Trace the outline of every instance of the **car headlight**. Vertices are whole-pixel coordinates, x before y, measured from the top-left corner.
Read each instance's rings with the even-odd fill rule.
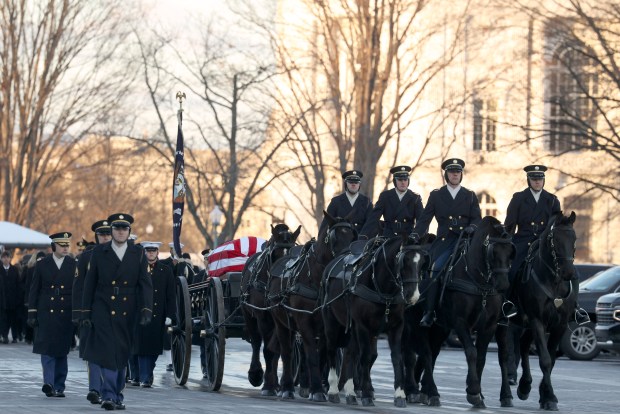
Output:
[[[612,316],[614,320],[620,322],[620,309],[615,309],[613,312]]]

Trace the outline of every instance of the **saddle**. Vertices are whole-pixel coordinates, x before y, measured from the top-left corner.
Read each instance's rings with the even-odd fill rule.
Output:
[[[367,241],[365,240],[359,240],[351,243],[348,251],[335,258],[326,268],[324,272],[324,277],[327,279],[333,278],[338,279],[342,279],[349,282],[356,266],[363,258],[371,257],[378,248],[385,240],[385,239],[377,237]]]
[[[282,278],[288,278],[292,276],[295,268],[297,264],[300,260],[305,254],[309,242],[305,245],[301,246],[301,245],[292,247],[287,254],[274,262],[270,270],[271,277]]]

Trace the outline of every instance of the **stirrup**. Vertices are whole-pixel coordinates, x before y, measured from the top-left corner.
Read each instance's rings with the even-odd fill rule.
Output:
[[[513,302],[506,300],[502,305],[502,310],[503,316],[507,319],[511,318],[517,315],[517,309]]]
[[[575,322],[579,325],[583,325],[590,322],[591,321],[589,316],[587,312],[582,308],[579,308],[575,309]]]

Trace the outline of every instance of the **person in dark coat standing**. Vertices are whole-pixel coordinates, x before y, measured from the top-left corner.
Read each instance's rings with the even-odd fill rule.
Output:
[[[33,353],[41,354],[41,361],[43,369],[43,385],[42,390],[47,397],[64,397],[65,383],[68,372],[67,357],[71,347],[74,335],[74,329],[71,319],[71,306],[72,284],[76,269],[76,260],[69,255],[71,233],[63,232],[50,235],[51,241],[52,253],[36,263],[33,279],[30,287],[28,315],[28,324],[35,328],[34,336]]]
[[[0,278],[3,282],[4,299],[2,302],[3,309],[2,310],[4,322],[0,333],[3,343],[7,344],[9,331],[10,329],[13,343],[17,343],[18,339],[21,334],[19,327],[19,313],[23,304],[23,293],[21,290],[19,272],[18,268],[11,264],[11,256],[8,251],[4,251],[1,255]]]
[[[433,218],[438,222],[437,237],[431,247],[430,252],[433,265],[431,273],[431,281],[426,291],[425,311],[420,325],[424,327],[430,327],[434,320],[434,314],[439,288],[437,277],[447,262],[450,255],[455,249],[459,236],[463,233],[470,235],[474,232],[477,225],[481,219],[481,212],[478,199],[475,193],[461,185],[465,163],[462,159],[450,158],[442,163],[441,167],[444,171],[445,185],[431,192],[424,210],[413,231],[412,238],[417,239],[426,233]]]
[[[36,263],[43,259],[46,255],[46,253],[42,251],[38,251],[35,256],[34,253],[29,260],[25,270],[26,274],[24,280],[24,304],[26,308],[26,320],[28,319],[29,297],[30,293],[30,289],[34,275]],[[25,332],[25,342],[30,345],[33,341],[34,337],[34,330],[31,326],[26,323]]]
[[[91,229],[94,233],[95,237],[95,244],[89,244],[85,246],[84,251],[77,257],[77,270],[73,284],[73,295],[72,299],[73,307],[72,317],[74,325],[78,325],[79,341],[79,354],[80,358],[84,359],[84,353],[87,346],[88,339],[87,337],[90,329],[81,325],[83,318],[82,302],[83,298],[84,284],[93,249],[95,245],[104,244],[112,240],[110,223],[106,220],[99,220],[92,224]],[[87,400],[94,404],[101,404],[102,375],[98,365],[87,362],[88,380],[88,387]]]
[[[421,215],[423,210],[422,200],[420,195],[408,189],[410,181],[409,176],[412,168],[408,166],[396,166],[389,170],[393,177],[393,181],[395,188],[384,191],[380,194],[378,199],[368,219],[364,225],[360,233],[360,238],[372,238],[378,235],[385,237],[393,237],[404,232],[411,233],[414,225]],[[380,235],[380,218],[383,217],[383,230]]]
[[[152,319],[153,287],[147,269],[147,261],[143,249],[128,241],[133,217],[128,214],[118,213],[108,217],[112,231],[112,242],[98,245],[93,249],[84,285],[82,313],[83,325],[89,329],[84,358],[92,364],[98,365],[102,373],[102,408],[107,410],[124,409],[122,390],[125,385],[125,372],[129,358],[133,337],[137,323],[147,325]]]
[[[145,251],[148,263],[148,269],[153,285],[153,317],[151,323],[145,326],[138,326],[135,336],[132,350],[134,365],[130,370],[133,385],[137,381],[141,387],[148,388],[152,386],[153,380],[153,373],[158,356],[162,354],[164,347],[164,339],[167,327],[176,324],[175,299],[175,281],[171,268],[162,264],[158,261],[159,248],[162,243],[145,241],[140,243]]]
[[[332,217],[339,217],[343,218],[348,217],[357,232],[360,233],[363,227],[372,213],[373,205],[370,199],[359,192],[362,177],[363,173],[358,170],[345,171],[342,175],[345,189],[344,193],[338,195],[332,198],[326,210]],[[327,226],[327,222],[324,217],[318,231],[320,235],[323,228]]]

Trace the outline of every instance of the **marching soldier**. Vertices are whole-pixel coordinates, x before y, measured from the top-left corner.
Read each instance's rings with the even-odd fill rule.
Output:
[[[0,335],[4,344],[8,344],[8,334],[10,329],[13,338],[12,342],[16,344],[21,333],[19,326],[20,310],[22,307],[23,292],[20,288],[20,280],[19,269],[15,266],[11,264],[11,255],[8,251],[4,251],[0,254],[2,265],[0,268],[0,285],[4,286],[0,288]]]
[[[47,397],[64,397],[65,383],[68,371],[67,356],[70,350],[73,338],[74,327],[71,321],[71,306],[72,284],[76,269],[76,260],[69,256],[71,233],[62,232],[50,235],[52,254],[47,256],[36,263],[33,279],[31,283],[29,296],[28,323],[31,327],[35,327],[33,353],[41,354],[41,361],[43,369],[43,385],[42,390]]]
[[[90,331],[89,329],[80,325],[82,318],[82,304],[84,283],[90,260],[95,245],[107,243],[112,240],[110,223],[106,220],[99,220],[92,224],[91,229],[95,235],[95,244],[90,244],[86,246],[84,251],[78,258],[77,269],[73,284],[73,324],[79,326],[79,353],[80,358],[84,359],[84,351],[87,345],[87,336]],[[87,396],[87,400],[94,404],[101,404],[101,372],[98,365],[87,362],[89,389]]]
[[[201,255],[203,259],[204,268],[199,270],[195,275],[193,279],[189,282],[193,284],[206,281],[206,280],[208,276],[208,256],[211,251],[212,250],[208,248],[201,251]]]
[[[433,265],[431,273],[431,281],[426,292],[425,312],[420,323],[423,327],[432,326],[439,287],[438,275],[448,260],[450,255],[454,250],[461,233],[472,234],[481,219],[481,212],[476,194],[461,185],[465,163],[462,159],[452,158],[443,162],[441,167],[444,171],[444,178],[447,184],[431,192],[424,211],[416,224],[412,237],[417,238],[427,232],[431,221],[434,217],[438,224],[437,237],[432,246],[430,252]]]
[[[112,242],[98,245],[93,249],[89,267],[84,284],[82,322],[90,331],[88,335],[84,358],[91,363],[99,366],[102,373],[102,408],[108,410],[125,409],[122,391],[125,385],[125,371],[130,355],[131,345],[137,320],[142,325],[148,324],[152,319],[153,287],[147,269],[147,260],[143,249],[128,241],[129,236],[134,218],[128,214],[118,213],[107,217],[111,227]]]
[[[373,208],[373,205],[369,198],[359,192],[361,180],[363,176],[362,172],[357,170],[343,172],[342,177],[344,181],[345,192],[332,198],[326,210],[332,217],[348,217],[356,230],[359,233],[370,216]],[[323,219],[319,228],[319,234],[327,225],[327,221]],[[352,211],[353,213],[349,218]]]
[[[145,251],[148,263],[148,269],[153,285],[153,317],[151,323],[145,326],[138,326],[132,350],[132,354],[137,358],[137,374],[132,372],[132,379],[137,379],[141,387],[150,388],[153,382],[153,372],[158,356],[162,354],[164,346],[164,338],[166,331],[166,325],[176,325],[175,304],[175,283],[172,270],[158,261],[159,247],[162,242],[142,242],[141,244]]]
[[[393,177],[394,189],[384,191],[380,194],[377,202],[369,217],[361,231],[361,238],[371,238],[377,236],[379,232],[379,221],[382,216],[384,220],[384,224],[382,236],[387,237],[392,237],[404,232],[411,233],[414,225],[421,215],[423,210],[422,200],[420,195],[408,189],[410,181],[411,166],[396,166],[389,170]]]

